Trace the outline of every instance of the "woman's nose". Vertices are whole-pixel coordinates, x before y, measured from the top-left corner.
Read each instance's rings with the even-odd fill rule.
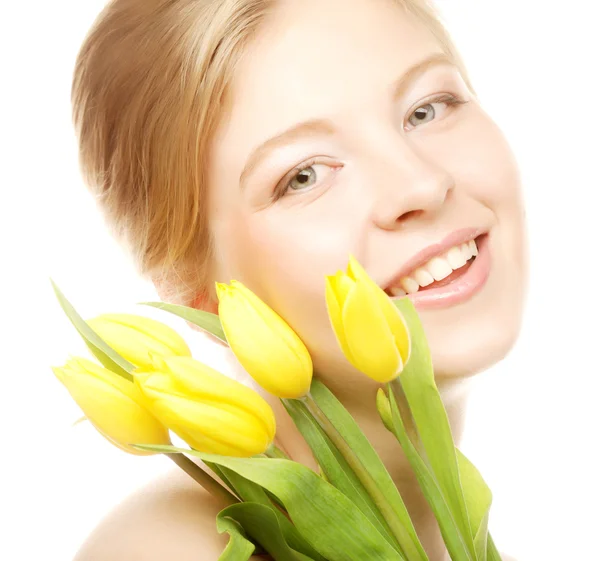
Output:
[[[450,192],[455,186],[454,178],[448,171],[434,161],[431,155],[427,155],[407,138],[396,133],[396,137],[374,156],[373,165],[376,174],[370,174],[373,181],[372,188],[374,198],[373,207],[373,221],[382,229],[395,229],[407,221],[426,214],[434,214],[442,208]]]

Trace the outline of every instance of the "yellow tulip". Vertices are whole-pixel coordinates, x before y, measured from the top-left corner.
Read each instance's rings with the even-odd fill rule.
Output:
[[[134,373],[135,382],[147,400],[153,413],[176,434],[194,448],[203,452],[230,456],[247,457],[263,453],[272,442],[275,435],[275,419],[272,409],[262,397],[253,390],[190,357],[162,357],[152,354],[153,366],[149,369],[137,369]]]
[[[53,371],[57,377],[65,386],[86,417],[99,432],[114,445],[129,453],[137,455],[150,455],[154,452],[142,451],[131,448],[128,444],[170,444],[169,432],[147,409],[143,397],[135,385],[109,370],[89,360],[82,358],[72,358],[62,367],[54,367]]]
[[[130,314],[104,314],[87,321],[88,325],[113,349],[131,363],[139,367],[150,367],[152,363],[149,357],[149,351],[163,356],[191,356],[191,352],[185,341],[175,330],[160,322],[146,317]]]
[[[216,289],[219,301],[218,312],[225,335],[233,352],[243,367],[258,384],[273,395],[282,398],[298,398],[303,396],[309,391],[313,373],[312,359],[306,347],[299,337],[281,317],[240,282],[233,280],[230,286],[222,283],[216,283]]]
[[[326,302],[331,323],[341,349],[349,362],[362,373],[381,383],[389,382],[400,374],[410,355],[410,335],[404,319],[397,308],[385,293],[367,274],[355,258],[350,257],[347,273],[340,272],[326,278]]]

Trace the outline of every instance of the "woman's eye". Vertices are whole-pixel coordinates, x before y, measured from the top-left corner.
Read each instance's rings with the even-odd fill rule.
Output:
[[[305,168],[297,173],[289,182],[287,186],[289,189],[296,190],[300,190],[313,185],[317,180],[317,172],[314,165]]]
[[[409,117],[408,122],[414,127],[422,125],[435,119],[444,109],[462,104],[468,103],[468,100],[462,100],[450,95],[444,95],[433,100],[417,108]],[[440,108],[436,108],[436,106],[443,106]]]
[[[327,165],[310,161],[294,169],[281,182],[277,187],[274,193],[274,198],[278,199],[288,194],[300,193],[309,191],[317,185],[327,180],[330,176],[339,166]]]

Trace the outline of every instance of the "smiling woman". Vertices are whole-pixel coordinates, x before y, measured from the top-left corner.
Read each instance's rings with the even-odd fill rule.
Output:
[[[164,300],[216,311],[215,282],[241,281],[290,324],[306,344],[321,378],[355,417],[385,463],[401,491],[429,557],[440,561],[446,553],[439,531],[404,457],[400,457],[371,407],[379,384],[359,374],[340,352],[326,312],[323,278],[343,268],[352,254],[390,297],[411,297],[420,313],[430,344],[436,377],[446,405],[456,441],[461,438],[466,378],[492,365],[507,353],[519,332],[525,285],[524,227],[519,173],[503,135],[480,104],[457,51],[430,4],[424,0],[112,0],[99,17],[83,45],[76,66],[73,90],[74,115],[84,173],[110,224],[130,250],[142,274],[153,280]],[[82,549],[78,559],[197,559],[216,559],[224,544],[214,529],[214,517],[221,506],[184,481],[174,480],[128,503],[101,526]],[[295,460],[314,467],[310,452],[276,400],[267,396],[278,417],[277,443]],[[123,521],[139,520],[140,533],[123,531]]]

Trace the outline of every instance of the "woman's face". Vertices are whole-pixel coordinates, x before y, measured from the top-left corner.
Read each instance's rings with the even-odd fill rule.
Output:
[[[224,283],[237,278],[272,307],[296,330],[311,352],[318,373],[333,388],[349,387],[348,379],[363,380],[344,359],[331,329],[325,303],[325,276],[345,268],[352,253],[371,276],[387,293],[403,294],[394,287],[406,290],[415,302],[427,334],[437,377],[466,376],[490,365],[509,351],[519,329],[525,280],[524,226],[518,169],[502,134],[468,89],[457,68],[444,57],[440,46],[427,29],[387,0],[305,0],[301,2],[282,2],[238,66],[231,93],[231,106],[214,138],[210,167],[212,229],[218,249],[215,278]],[[476,237],[478,256],[467,263],[468,242]]]

